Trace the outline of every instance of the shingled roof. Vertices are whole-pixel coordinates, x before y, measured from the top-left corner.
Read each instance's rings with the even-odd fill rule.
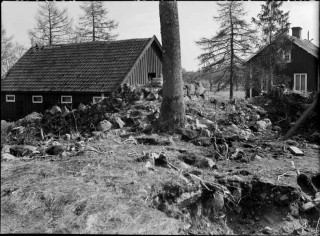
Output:
[[[296,45],[304,50],[308,53],[312,55],[318,59],[319,47],[315,45],[309,41],[307,40],[303,40],[298,38],[294,36],[288,35],[285,36]],[[266,44],[266,45],[260,48],[257,52],[252,55],[246,60],[247,62],[251,60],[251,59],[257,55],[267,47],[270,45],[268,44]]]
[[[151,38],[121,40],[104,42],[98,41],[92,42],[65,44],[45,47],[37,49],[33,47],[28,50],[9,71],[4,80],[1,81],[1,91],[42,92],[113,92],[122,82],[139,57],[154,41],[158,42],[155,36]]]

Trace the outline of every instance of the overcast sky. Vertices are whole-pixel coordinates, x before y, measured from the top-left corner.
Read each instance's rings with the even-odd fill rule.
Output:
[[[210,37],[216,34],[219,28],[219,22],[213,21],[213,16],[217,16],[217,6],[216,2],[203,1],[185,2],[178,2],[182,60],[182,67],[188,70],[198,70],[199,63],[196,57],[202,52],[194,42],[202,37]],[[132,2],[106,1],[104,6],[108,9],[110,18],[118,21],[119,26],[116,32],[120,35],[118,39],[139,38],[147,38],[155,35],[161,43],[159,13],[159,2],[144,2]],[[35,17],[38,7],[39,2],[2,1],[1,6],[1,21],[9,36],[13,35],[15,40],[28,48],[31,47],[27,32],[35,25]],[[315,1],[301,2],[284,2],[282,8],[285,12],[290,10],[290,19],[291,27],[299,26],[302,27],[302,38],[306,39],[309,30],[309,37],[313,43],[319,46],[319,2]],[[79,6],[81,2],[70,1],[72,2],[57,2],[59,8],[67,8],[70,16],[75,24],[82,12]],[[248,14],[246,18],[248,22],[260,12],[262,1],[256,2],[244,2],[244,7]]]

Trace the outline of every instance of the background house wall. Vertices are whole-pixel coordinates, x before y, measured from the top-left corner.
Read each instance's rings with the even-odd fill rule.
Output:
[[[283,74],[288,76],[292,78],[289,83],[289,89],[293,89],[294,78],[294,74],[297,73],[306,73],[307,75],[307,89],[309,92],[313,91],[317,91],[318,81],[317,83],[318,77],[318,59],[304,50],[298,46],[294,44],[292,46],[291,54],[292,62],[287,64],[285,68],[278,72],[279,74]]]
[[[23,117],[35,111],[43,113],[47,109],[54,105],[58,104],[60,107],[65,105],[69,108],[72,105],[72,108],[77,108],[80,103],[87,104],[93,101],[93,96],[101,97],[101,93],[50,93],[28,92],[29,93],[23,92],[1,92],[1,120],[14,121]],[[61,95],[72,95],[72,104],[65,104],[61,104]],[[42,95],[43,99],[43,103],[32,103],[32,95]],[[6,102],[6,94],[15,94],[15,102]],[[106,92],[103,96],[107,96]]]
[[[154,41],[151,45],[141,56],[128,75],[123,83],[129,83],[129,85],[147,84],[148,80],[148,74],[151,73],[155,73],[157,77],[158,76],[163,73],[162,72],[162,53],[158,47],[157,46],[155,42]]]

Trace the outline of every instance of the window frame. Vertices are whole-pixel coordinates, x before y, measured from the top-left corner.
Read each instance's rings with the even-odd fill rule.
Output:
[[[307,77],[307,73],[294,73],[294,79],[293,90],[295,91],[304,92],[302,93],[307,93],[307,83],[308,79]],[[300,90],[297,90],[296,87],[297,83],[296,85],[296,76],[300,76],[300,82],[299,87],[300,85]],[[301,80],[302,82],[301,77],[303,75],[305,75],[305,84],[304,88],[305,87],[303,91],[301,88],[301,83],[302,85]]]
[[[13,94],[6,94],[6,102],[15,102],[15,95]],[[8,98],[12,96],[13,98],[13,100],[9,100]]]
[[[72,96],[70,95],[61,95],[61,104],[72,104]],[[70,98],[70,102],[64,102],[63,99],[66,98]]]
[[[105,97],[99,96],[93,96],[92,98],[93,104],[95,104],[99,102],[99,101],[97,102],[94,100],[97,99],[99,98],[101,102],[101,100]]]
[[[288,51],[283,51],[283,58],[285,62],[290,63],[291,61],[291,50],[286,50]],[[286,56],[289,56],[288,60],[287,58],[286,60]]]
[[[41,95],[32,95],[32,103],[43,103],[43,96]],[[40,97],[41,99],[41,101],[34,101],[35,96],[36,97]]]

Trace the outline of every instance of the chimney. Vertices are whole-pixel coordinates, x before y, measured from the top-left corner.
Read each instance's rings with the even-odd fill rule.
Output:
[[[293,27],[291,28],[292,30],[292,36],[296,37],[300,39],[301,39],[301,32],[302,28],[300,27]]]

